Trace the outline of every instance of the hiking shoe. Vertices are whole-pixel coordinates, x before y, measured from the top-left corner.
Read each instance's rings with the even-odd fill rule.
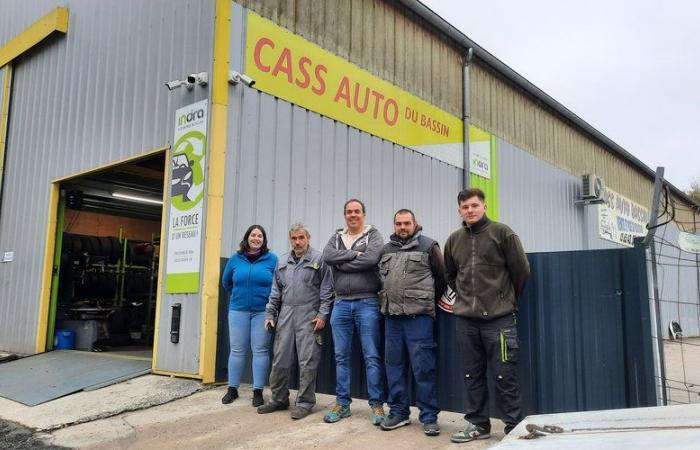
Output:
[[[432,422],[434,423],[425,423],[423,426],[423,430],[425,435],[430,436],[438,436],[440,433],[440,428],[437,422]]]
[[[295,420],[303,419],[311,413],[310,409],[301,408],[299,407],[295,407],[291,409],[290,414],[291,418]]]
[[[238,399],[238,392],[236,387],[228,387],[228,389],[222,400],[221,400],[223,404],[229,404],[233,402],[237,397]]]
[[[371,406],[371,421],[373,425],[377,426],[381,424],[386,418],[386,414],[385,413],[382,405]]]
[[[348,417],[352,414],[350,410],[349,405],[340,405],[336,403],[332,408],[331,411],[324,415],[323,422],[330,423],[334,423],[339,421],[340,419]]]
[[[252,406],[254,407],[258,407],[263,405],[264,403],[263,394],[263,390],[261,389],[254,389],[253,392]]]
[[[257,408],[257,413],[260,414],[266,414],[271,413],[276,411],[285,410],[289,408],[289,404],[281,404],[267,403],[269,404],[262,405]]]
[[[459,432],[452,435],[450,441],[456,443],[463,443],[475,440],[490,439],[490,431],[488,431],[484,428],[473,424],[471,424],[464,430]]]
[[[408,417],[396,416],[390,414],[390,415],[381,422],[380,428],[385,431],[393,430],[410,424],[410,420]]]

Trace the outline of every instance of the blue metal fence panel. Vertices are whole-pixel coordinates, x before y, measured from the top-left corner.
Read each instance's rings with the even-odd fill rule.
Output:
[[[607,409],[656,405],[654,379],[651,330],[644,249],[637,248],[528,254],[533,273],[519,302],[518,325],[521,349],[519,367],[524,414]],[[438,380],[440,405],[443,410],[464,411],[466,400],[455,335],[455,316],[440,311],[436,324],[439,366]],[[324,393],[335,393],[335,369],[331,329],[328,325],[325,330],[325,346],[319,371],[317,390]],[[351,393],[354,398],[366,398],[366,378],[358,341],[354,347]],[[218,377],[224,380],[228,342],[223,340],[219,344]],[[220,314],[225,317],[227,307],[223,305]]]

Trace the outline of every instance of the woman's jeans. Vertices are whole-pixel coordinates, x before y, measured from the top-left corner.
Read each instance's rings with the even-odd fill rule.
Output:
[[[243,373],[249,346],[252,351],[253,389],[263,389],[268,374],[269,364],[269,351],[271,335],[264,327],[265,312],[236,311],[230,310],[228,318],[229,324],[230,353],[228,363],[228,386],[239,388],[240,380]]]

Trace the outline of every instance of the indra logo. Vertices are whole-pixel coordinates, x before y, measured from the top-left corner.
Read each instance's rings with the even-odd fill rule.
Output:
[[[185,125],[195,120],[199,120],[203,119],[205,114],[204,109],[200,109],[196,111],[192,111],[186,114],[179,116],[177,120],[177,125],[180,126]]]
[[[175,145],[171,165],[172,174],[171,179],[171,203],[177,210],[186,211],[198,205],[203,198],[204,188],[204,153],[206,146],[206,136],[198,131],[191,131],[181,136]],[[178,124],[183,117],[195,115],[194,120],[199,111],[178,117]]]

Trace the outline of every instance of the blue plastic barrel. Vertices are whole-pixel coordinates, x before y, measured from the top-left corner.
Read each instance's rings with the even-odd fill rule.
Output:
[[[55,349],[75,349],[75,332],[71,330],[60,329],[55,331]]]

